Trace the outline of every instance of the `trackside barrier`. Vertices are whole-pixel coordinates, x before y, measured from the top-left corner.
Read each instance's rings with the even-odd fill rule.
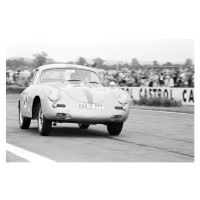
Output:
[[[120,88],[128,92],[132,100],[138,100],[142,97],[148,97],[146,98],[154,97],[158,97],[172,99],[183,102],[182,103],[182,104],[189,105],[194,105],[194,88],[173,88],[155,87],[124,87]]]
[[[157,97],[173,99],[181,102],[186,105],[194,105],[194,88],[173,88],[155,87],[122,87],[120,88],[128,92],[132,100],[134,100],[132,99],[138,100],[142,97],[146,97],[148,98],[153,97]],[[6,89],[6,93],[20,94],[25,88],[23,87],[11,87],[7,86]]]

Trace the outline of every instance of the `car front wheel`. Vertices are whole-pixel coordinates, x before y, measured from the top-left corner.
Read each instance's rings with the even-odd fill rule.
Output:
[[[40,135],[44,136],[48,136],[50,134],[52,126],[52,121],[47,119],[44,117],[41,105],[40,104],[38,115],[38,130],[40,134]]]
[[[123,127],[123,122],[117,122],[115,123],[109,123],[107,126],[108,133],[111,135],[119,135],[120,134]]]
[[[90,125],[84,124],[78,124],[79,128],[83,129],[87,129]]]
[[[22,116],[21,109],[20,105],[19,104],[19,125],[21,129],[28,129],[30,126],[31,120],[32,119],[24,116]]]

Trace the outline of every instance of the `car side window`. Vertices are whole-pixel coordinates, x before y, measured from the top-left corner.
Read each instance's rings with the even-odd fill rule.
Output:
[[[39,82],[39,73],[38,69],[35,73],[32,84],[38,84]]]

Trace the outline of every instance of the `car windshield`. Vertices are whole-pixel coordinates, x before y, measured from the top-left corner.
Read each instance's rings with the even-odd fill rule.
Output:
[[[55,82],[62,81],[80,82],[80,81],[84,82],[89,83],[99,84],[99,80],[98,77],[95,72],[89,70],[79,69],[48,69],[43,72],[41,78],[41,83]]]

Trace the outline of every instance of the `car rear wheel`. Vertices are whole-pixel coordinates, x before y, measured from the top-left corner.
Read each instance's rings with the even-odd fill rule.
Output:
[[[20,105],[19,104],[19,125],[21,129],[28,129],[30,126],[31,120],[32,119],[24,116],[22,116],[21,109]]]
[[[52,126],[52,121],[45,118],[43,114],[42,108],[41,104],[39,107],[38,116],[38,130],[40,134],[40,135],[44,136],[48,136],[50,134]]]
[[[90,125],[86,124],[78,124],[79,128],[83,129],[87,129]]]
[[[123,122],[117,122],[115,123],[109,123],[107,126],[108,133],[111,135],[119,135],[120,134],[123,127]]]

